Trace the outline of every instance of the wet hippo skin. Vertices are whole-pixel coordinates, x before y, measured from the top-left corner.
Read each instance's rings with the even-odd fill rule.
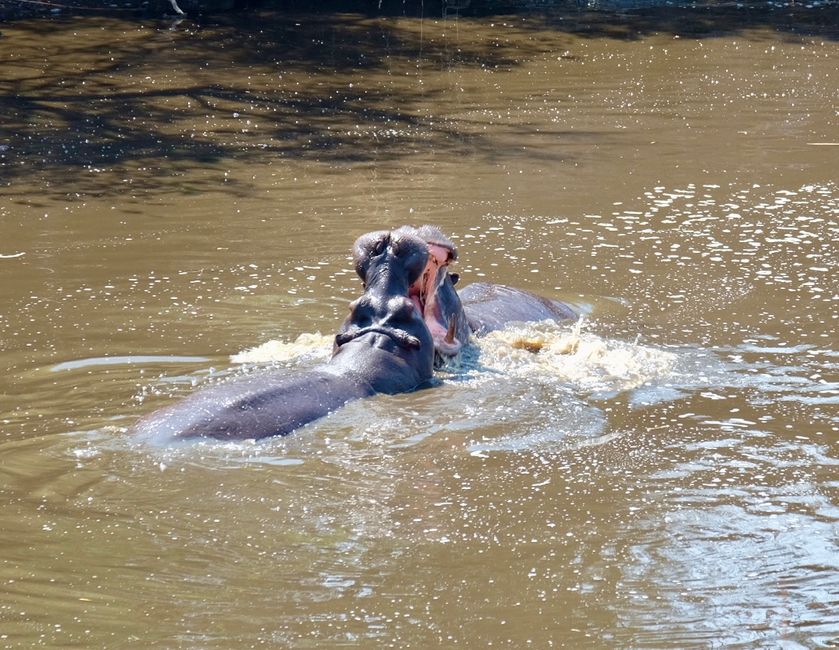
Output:
[[[459,295],[471,331],[478,335],[501,329],[513,322],[531,322],[549,320],[560,320],[575,319],[579,316],[566,304],[519,289],[500,284],[480,283],[473,283],[461,290]]]
[[[407,231],[368,233],[358,239],[353,249],[356,268],[364,284],[364,294],[351,305],[350,316],[336,337],[334,352],[330,361],[313,370],[297,372],[274,370],[227,382],[198,391],[170,407],[162,409],[141,420],[134,429],[135,434],[159,441],[203,437],[219,439],[253,439],[286,434],[337,409],[349,401],[380,393],[398,393],[416,389],[429,380],[433,372],[434,345],[431,334],[422,317],[423,304],[409,298],[409,287],[423,274],[428,256],[428,245]]]

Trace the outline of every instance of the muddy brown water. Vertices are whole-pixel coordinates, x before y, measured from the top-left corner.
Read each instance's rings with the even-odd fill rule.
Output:
[[[0,347],[0,647],[263,647],[806,648],[839,646],[837,241],[839,237],[838,33],[825,4],[796,4],[768,12],[539,13],[397,17],[252,13],[240,20],[169,25],[94,18],[4,24],[0,41]],[[441,225],[459,245],[461,279],[503,282],[573,302],[585,316],[583,323],[519,327],[481,342],[429,390],[355,403],[287,438],[247,444],[151,448],[126,433],[139,417],[200,386],[270,363],[296,368],[318,363],[358,287],[348,256],[353,238],[369,230],[425,221]]]

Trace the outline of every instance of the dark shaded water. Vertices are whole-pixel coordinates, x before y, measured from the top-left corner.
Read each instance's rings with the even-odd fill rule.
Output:
[[[834,647],[839,643],[837,253],[839,237],[837,35],[831,4],[587,14],[574,10],[493,15],[468,7],[448,17],[256,13],[212,24],[141,24],[109,18],[7,24],[0,40],[0,347],[0,640],[4,647],[448,647]],[[347,255],[355,236],[373,229],[426,221],[441,225],[460,246],[462,281],[497,280],[567,300],[587,314],[582,325],[520,327],[485,340],[431,390],[358,402],[284,440],[155,450],[134,442],[125,431],[139,416],[200,385],[268,362],[302,368],[319,362],[358,287]]]

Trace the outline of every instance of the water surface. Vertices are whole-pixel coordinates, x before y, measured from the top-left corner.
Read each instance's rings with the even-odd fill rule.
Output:
[[[831,3],[771,8],[631,9],[620,13],[496,6],[414,16],[260,13],[202,23],[161,24],[98,17],[4,24],[0,47],[0,274],[0,456],[0,640],[4,647],[392,647],[813,648],[839,645],[837,282],[839,47]],[[348,255],[353,238],[368,230],[428,222],[440,225],[459,244],[461,281],[500,281],[571,302],[586,315],[582,323],[518,327],[480,342],[427,391],[357,402],[283,440],[151,449],[126,433],[139,417],[198,387],[272,363],[298,369],[319,363],[359,286]]]

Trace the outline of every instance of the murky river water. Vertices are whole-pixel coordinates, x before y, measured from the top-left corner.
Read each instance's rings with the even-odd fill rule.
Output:
[[[240,22],[169,26],[99,18],[3,25],[0,41],[0,369],[0,647],[389,647],[806,648],[839,646],[838,246],[839,224],[839,31],[830,8],[795,3],[770,12],[656,11],[588,15],[573,9],[502,16],[394,17],[250,14]],[[133,441],[126,429],[142,415],[201,385],[268,361],[295,367],[318,364],[359,285],[348,258],[353,238],[369,230],[425,221],[440,225],[460,246],[462,281],[499,281],[570,301],[586,314],[582,323],[520,327],[482,341],[431,390],[358,402],[287,438],[252,444],[151,448]]]

